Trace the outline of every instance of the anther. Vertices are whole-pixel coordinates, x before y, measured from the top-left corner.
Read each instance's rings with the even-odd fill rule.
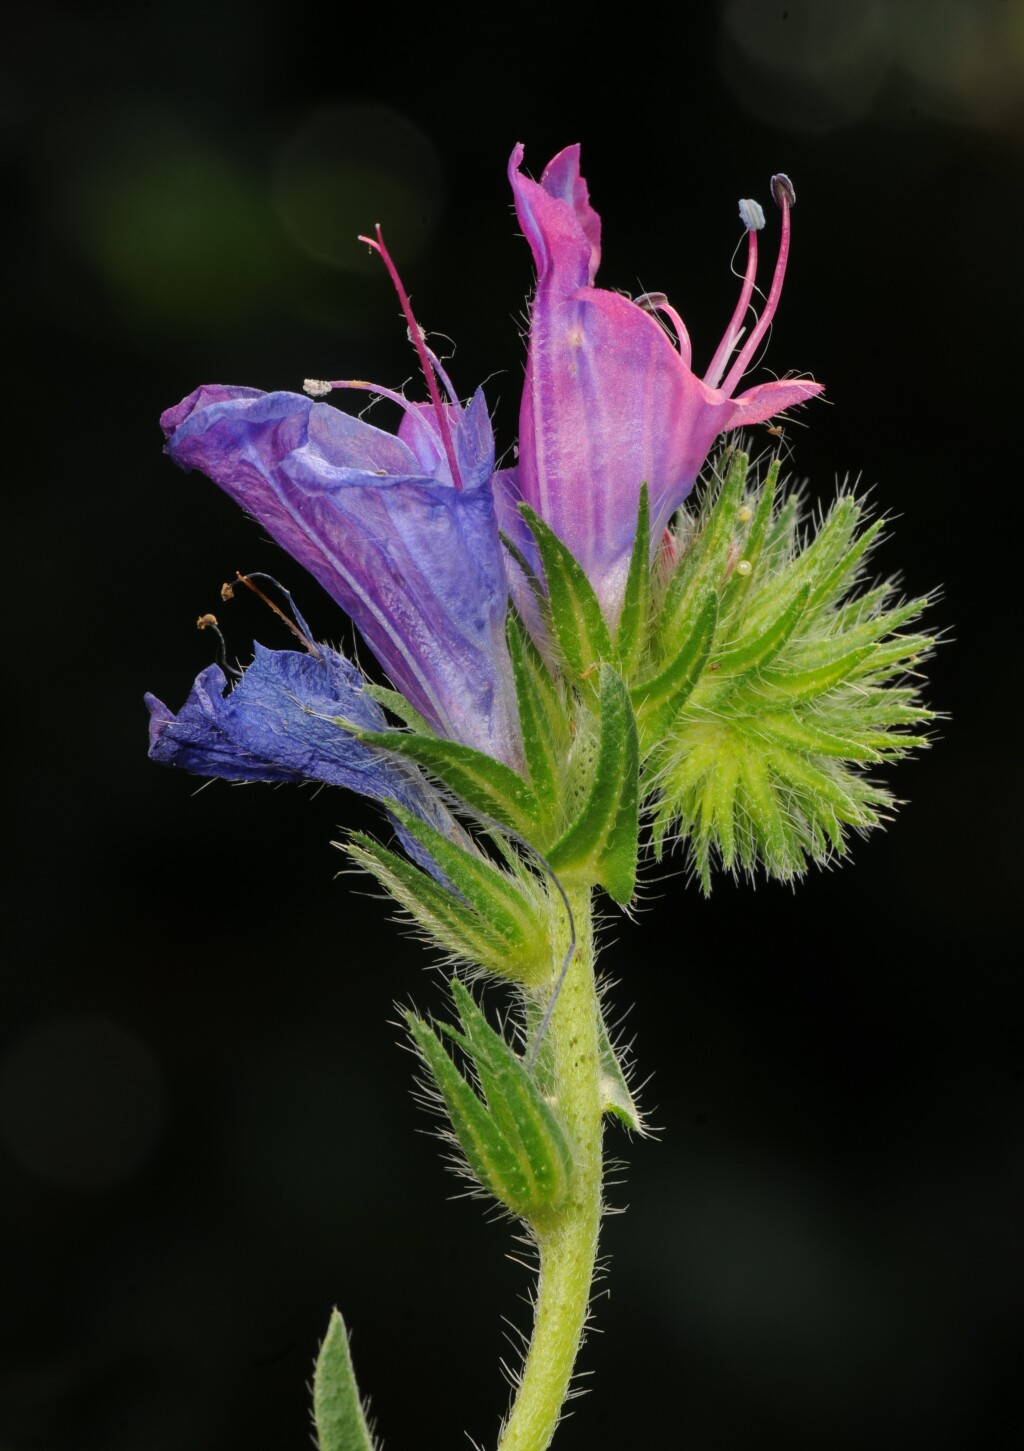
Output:
[[[780,209],[784,209],[785,205],[794,206],[796,200],[794,187],[789,177],[785,174],[780,173],[772,176],[770,184],[774,200]]]
[[[795,190],[788,176],[779,172],[771,178],[772,195],[782,211],[781,235],[776,265],[768,295],[759,320],[749,335],[721,385],[726,396],[730,396],[752,361],[777,308],[788,258],[790,242],[790,210],[795,200]],[[749,234],[752,243],[756,233]]]
[[[227,663],[226,641],[215,616],[211,613],[205,613],[197,618],[196,625],[199,630],[212,630],[219,642],[217,662],[226,675],[240,678],[241,672]]]
[[[756,200],[748,198],[739,200],[738,206],[740,219],[748,231],[758,231],[764,228],[765,220],[763,209]]]

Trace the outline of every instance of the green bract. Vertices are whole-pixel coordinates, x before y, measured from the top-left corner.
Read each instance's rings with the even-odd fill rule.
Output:
[[[644,698],[644,685],[656,691],[659,675],[632,687],[643,738],[656,849],[671,836],[687,841],[705,892],[716,860],[727,870],[762,868],[784,881],[846,849],[847,831],[875,826],[893,798],[862,769],[895,759],[928,740],[915,729],[934,717],[919,702],[911,672],[935,642],[929,635],[905,631],[929,602],[926,597],[900,601],[885,582],[858,594],[870,549],[882,532],[883,520],[862,529],[863,505],[841,495],[812,538],[803,540],[798,502],[776,500],[776,465],[761,486],[748,489],[748,457],[732,452],[724,475],[709,490],[700,515],[678,517],[669,544],[680,556],[665,588],[650,641],[651,658],[672,661],[688,653],[703,662],[682,696],[665,708]],[[716,617],[710,645],[707,636],[712,609]]]
[[[432,1079],[444,1101],[454,1133],[474,1179],[514,1213],[534,1223],[563,1203],[573,1175],[572,1155],[566,1135],[553,1110],[519,1056],[489,1024],[462,984],[455,978],[450,985],[462,1026],[462,1031],[442,1023],[441,1031],[462,1049],[474,1067],[483,1096],[460,1074],[435,1030],[423,1020],[407,1014],[408,1025]]]
[[[356,1384],[345,1325],[339,1312],[335,1309],[317,1359],[313,1387],[314,1417],[320,1451],[374,1451],[375,1442],[367,1422]]]

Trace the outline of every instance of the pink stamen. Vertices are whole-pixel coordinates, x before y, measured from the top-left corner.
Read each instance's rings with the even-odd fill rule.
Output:
[[[756,278],[758,259],[757,230],[748,227],[748,252],[747,265],[739,299],[729,324],[703,380],[708,387],[716,388],[729,361],[745,330],[743,323],[752,296]]]
[[[795,200],[795,193],[788,177],[781,174],[773,177],[771,183],[773,196],[782,211],[782,225],[779,252],[769,294],[761,316],[721,386],[727,396],[731,394],[749,365],[775,313],[781,293],[788,258],[790,242],[790,209]]]
[[[417,351],[439,427],[442,442],[451,473],[454,487],[462,492],[463,486],[456,459],[451,430],[446,407],[442,401],[428,351],[425,345],[423,333],[414,317],[409,299],[396,268],[384,244],[381,226],[376,224],[376,239],[360,235],[359,240],[365,242],[381,256],[390,275],[408,324],[410,337]]]
[[[688,331],[680,315],[669,302],[665,294],[658,292],[652,292],[643,295],[635,299],[636,304],[646,312],[664,314],[669,320],[676,336],[678,348],[684,365],[690,369],[692,362],[692,347]]]

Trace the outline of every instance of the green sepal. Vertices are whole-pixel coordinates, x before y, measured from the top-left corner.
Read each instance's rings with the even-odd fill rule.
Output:
[[[646,736],[657,732],[686,702],[708,664],[716,635],[719,614],[717,593],[710,591],[695,614],[691,625],[676,655],[656,675],[630,688],[630,698],[636,709],[638,720]]]
[[[516,687],[519,719],[527,770],[546,825],[555,831],[562,809],[562,795],[571,742],[568,700],[565,688],[552,679],[543,660],[520,621],[510,613],[506,628]]]
[[[542,980],[550,965],[543,891],[529,874],[513,875],[477,853],[463,849],[392,801],[387,806],[404,828],[422,844],[455,888],[457,896],[413,863],[361,833],[354,833],[344,848],[351,859],[380,883],[442,950],[499,976],[529,985]]]
[[[452,1128],[474,1178],[514,1214],[532,1221],[557,1209],[566,1197],[572,1173],[572,1156],[568,1141],[549,1104],[513,1049],[492,1029],[466,990],[455,980],[451,985],[463,1031],[441,1024],[443,1033],[460,1046],[474,1065],[485,1099],[462,1076],[433,1027],[411,1014],[407,1017],[410,1030],[447,1108]]]
[[[811,593],[811,585],[805,584],[774,619],[769,622],[761,632],[732,649],[716,657],[715,668],[723,676],[749,673],[762,668],[773,658],[778,655],[791,638],[807,608]]]
[[[810,669],[788,670],[782,667],[770,667],[761,673],[760,680],[766,705],[796,705],[823,695],[857,674],[862,666],[872,655],[874,647],[866,646],[839,655],[830,662]]]
[[[613,1115],[632,1131],[642,1135],[646,1133],[638,1108],[628,1086],[626,1077],[611,1041],[602,1015],[600,1020],[598,1047],[600,1070],[599,1083],[602,1113]]]
[[[548,863],[555,872],[580,880],[600,883],[615,901],[626,905],[634,892],[637,863],[639,772],[639,746],[637,728],[628,690],[618,673],[606,664],[599,672],[599,737],[590,790],[579,813],[562,837],[546,852]]]
[[[718,591],[725,581],[731,553],[736,549],[735,532],[736,516],[742,500],[748,465],[747,455],[737,451],[730,454],[725,477],[717,490],[709,490],[694,535],[669,582],[657,627],[662,658],[675,655],[692,628],[692,601],[704,601],[709,590]]]
[[[505,764],[468,746],[439,738],[399,732],[372,732],[345,727],[364,743],[404,757],[439,779],[473,812],[491,819],[531,840],[538,834],[539,804],[532,786]]]
[[[534,537],[543,566],[547,588],[547,618],[568,674],[576,682],[589,678],[596,666],[614,657],[607,625],[596,595],[582,567],[567,547],[547,524],[524,502],[518,508]]]
[[[758,582],[774,513],[780,463],[776,457],[770,464],[744,539],[738,543],[739,558],[736,563],[745,562],[749,569],[742,571],[734,567],[722,592],[723,610],[733,608]],[[737,521],[742,522],[741,514],[737,512]]]
[[[461,982],[453,978],[450,986],[464,1031],[462,1035],[445,1023],[441,1025],[444,1032],[461,1046],[473,1060],[488,1107],[507,1141],[517,1148],[531,1184],[535,1208],[555,1208],[564,1201],[573,1171],[572,1155],[567,1138],[551,1106],[519,1056],[488,1023],[485,1016]]]
[[[646,642],[650,596],[650,515],[648,486],[645,480],[640,487],[637,523],[624,596],[617,629],[615,643],[619,664],[625,678],[630,679],[640,663]]]
[[[429,723],[406,699],[399,691],[369,682],[362,687],[364,692],[398,719],[411,730],[419,734],[430,737],[435,736],[435,732]]]
[[[503,869],[479,852],[467,850],[392,800],[384,804],[409,834],[419,841],[475,913],[480,935],[493,945],[486,959],[467,951],[462,955],[499,974],[528,984],[548,972],[550,951],[545,893],[532,876],[521,869],[518,875]]]
[[[724,482],[705,503],[698,518],[676,524],[677,538],[689,543],[669,586],[659,628],[661,651],[666,654],[671,631],[688,626],[687,607],[696,612],[695,580],[717,585],[719,600],[718,641],[685,700],[668,721],[638,709],[650,786],[656,852],[670,833],[688,841],[700,880],[707,891],[715,858],[728,870],[763,868],[783,881],[846,851],[846,831],[877,825],[892,802],[887,791],[861,774],[862,767],[896,759],[927,739],[913,730],[934,717],[917,702],[916,689],[902,680],[933,647],[930,635],[904,632],[929,602],[926,598],[894,601],[892,584],[875,584],[858,594],[869,552],[882,530],[881,520],[861,530],[863,507],[849,495],[838,499],[811,539],[803,538],[797,500],[774,501],[773,470],[760,497],[741,495],[738,478],[741,460],[734,459]]]
[[[444,1101],[455,1136],[462,1150],[472,1176],[501,1202],[510,1208],[528,1200],[529,1190],[526,1176],[513,1150],[501,1133],[487,1108],[475,1091],[459,1072],[434,1030],[424,1021],[409,1013],[407,1023],[428,1070]]]
[[[346,1328],[340,1313],[335,1308],[331,1315],[328,1330],[317,1358],[313,1387],[314,1418],[320,1451],[374,1451],[375,1443],[367,1422],[356,1384]]]

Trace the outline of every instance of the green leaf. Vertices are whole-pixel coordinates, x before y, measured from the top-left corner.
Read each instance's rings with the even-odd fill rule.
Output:
[[[411,862],[362,834],[355,833],[343,849],[353,862],[372,876],[405,909],[440,949],[502,976],[516,977],[515,965],[507,941],[469,904],[460,900]]]
[[[600,1091],[602,1098],[602,1112],[614,1115],[629,1129],[641,1135],[646,1134],[640,1114],[629,1088],[619,1060],[613,1047],[602,1015],[599,1026]]]
[[[462,744],[438,738],[397,732],[374,732],[353,729],[349,724],[347,729],[365,743],[408,759],[439,779],[474,812],[494,820],[531,840],[538,834],[539,803],[531,785],[502,762]]]
[[[460,981],[453,979],[450,986],[465,1034],[442,1024],[444,1031],[464,1048],[475,1064],[488,1105],[496,1124],[516,1151],[532,1187],[528,1211],[532,1216],[542,1209],[552,1209],[563,1202],[572,1173],[573,1158],[566,1136],[552,1109],[518,1055],[488,1023],[484,1015]]]
[[[623,675],[628,680],[638,666],[643,654],[646,641],[650,595],[650,517],[648,485],[645,481],[641,483],[636,530],[623,602],[618,624],[615,645]]]
[[[718,597],[712,590],[696,611],[677,653],[658,674],[630,688],[630,696],[646,734],[668,721],[683,706],[695,687],[710,658],[718,622]]]
[[[437,735],[429,723],[398,691],[371,683],[366,683],[363,687],[364,692],[413,731],[428,737]]]
[[[848,652],[828,664],[810,670],[789,670],[771,667],[762,672],[761,679],[765,688],[766,707],[770,709],[784,702],[790,706],[823,694],[857,673],[860,667],[874,652],[870,646]]]
[[[464,1153],[471,1172],[481,1185],[515,1212],[523,1212],[517,1207],[530,1201],[530,1184],[515,1152],[504,1137],[484,1103],[461,1075],[433,1029],[424,1021],[408,1013],[407,1023],[429,1071],[443,1098],[455,1136]]]
[[[529,982],[545,974],[549,967],[548,927],[545,894],[528,874],[517,875],[501,869],[480,852],[466,850],[395,802],[386,802],[386,806],[411,836],[418,840],[474,911],[486,936],[503,948],[500,960],[479,961],[481,965],[521,981]]]
[[[760,634],[717,657],[715,661],[716,668],[723,676],[749,672],[759,669],[781,652],[790,639],[806,610],[810,594],[810,585],[805,585],[776,618],[770,622]]]
[[[592,784],[581,811],[560,840],[546,853],[549,864],[556,872],[600,883],[617,902],[628,903],[634,890],[637,863],[639,746],[636,722],[626,685],[610,666],[602,666],[599,681],[599,742]]]
[[[547,826],[553,826],[561,815],[566,767],[570,749],[570,735],[566,692],[552,680],[535,646],[518,620],[510,613],[507,631],[516,687],[520,725],[528,774]]]
[[[514,1050],[494,1030],[462,984],[453,979],[451,987],[463,1030],[442,1023],[440,1030],[463,1050],[474,1066],[486,1101],[482,1100],[454,1065],[434,1029],[410,1015],[409,1026],[449,1111],[452,1127],[474,1175],[488,1191],[515,1214],[533,1221],[544,1218],[564,1201],[573,1171],[573,1156],[564,1132],[548,1102]]]
[[[613,651],[607,626],[595,593],[581,565],[549,526],[526,503],[520,503],[520,511],[534,536],[543,565],[547,587],[549,621],[568,674],[577,682],[588,677],[596,666],[613,658]]]
[[[738,546],[741,560],[751,567],[741,572],[737,567],[731,571],[722,595],[723,610],[730,609],[739,604],[743,596],[758,587],[763,566],[763,558],[774,511],[779,470],[779,459],[772,461],[757,499],[757,503],[746,536]],[[746,505],[741,505],[736,518],[742,523],[742,514]]]
[[[314,1416],[320,1451],[374,1451],[374,1440],[368,1427],[356,1384],[346,1328],[339,1312],[335,1309],[332,1313],[327,1334],[322,1344],[315,1368],[313,1391]]]
[[[692,628],[692,601],[704,601],[709,591],[718,591],[724,581],[731,552],[734,548],[737,513],[741,505],[748,466],[747,455],[736,451],[731,455],[725,478],[717,491],[709,490],[693,539],[680,561],[667,589],[658,625],[662,656],[675,655]]]

